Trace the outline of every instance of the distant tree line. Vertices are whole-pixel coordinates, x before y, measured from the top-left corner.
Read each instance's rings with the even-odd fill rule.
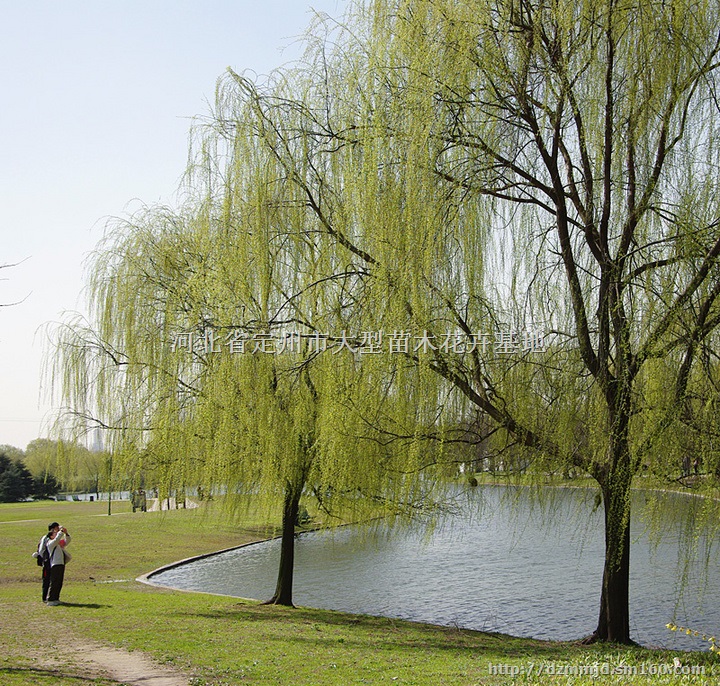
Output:
[[[94,452],[79,444],[62,442],[48,439],[35,439],[28,444],[25,450],[9,445],[0,445],[0,502],[18,502],[29,498],[38,499],[53,498],[62,489],[96,493],[101,489],[106,489],[108,455],[102,452]],[[116,474],[115,478],[120,479],[120,475]]]

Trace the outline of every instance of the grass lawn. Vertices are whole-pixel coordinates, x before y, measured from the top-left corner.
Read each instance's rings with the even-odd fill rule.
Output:
[[[160,589],[135,582],[137,576],[176,560],[272,536],[274,530],[257,516],[243,515],[234,523],[213,507],[165,512],[131,513],[129,503],[113,503],[113,516],[107,516],[107,503],[47,503],[0,504],[0,532],[4,543],[0,560],[0,633],[3,649],[0,659],[0,684],[10,686],[30,684],[111,684],[106,680],[86,677],[62,650],[68,636],[90,639],[133,651],[138,650],[189,675],[194,686],[242,684],[394,684],[443,685],[529,683],[599,684],[642,684],[713,683],[720,674],[720,662],[699,640],[699,653],[673,653],[634,648],[547,642],[313,609],[272,607],[234,598]],[[53,519],[68,527],[73,538],[62,598],[66,605],[47,609],[40,600],[39,569],[29,555]],[[57,667],[38,667],[38,652],[57,656]],[[686,669],[671,674],[673,657],[679,657]],[[704,668],[704,675],[683,674],[691,665]]]

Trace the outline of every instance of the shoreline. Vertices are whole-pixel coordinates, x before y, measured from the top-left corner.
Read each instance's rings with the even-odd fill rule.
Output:
[[[162,573],[194,562],[262,543],[267,543],[282,537],[278,535],[181,559],[154,569],[137,577],[135,581],[155,587],[188,593],[204,594],[253,602],[263,603],[263,599],[253,597],[178,587],[167,583],[159,583],[152,578]],[[370,616],[407,621],[417,624],[428,624],[448,629],[454,626],[459,630],[488,633],[478,626],[462,626],[458,624],[438,622],[431,619],[414,619],[398,614],[385,614],[364,611],[338,610],[344,613],[360,616]],[[591,484],[527,484],[491,482],[478,484],[478,486],[491,486],[505,488],[515,488],[524,490],[530,488],[538,490],[548,488],[560,490],[568,489],[583,491],[596,491]],[[490,633],[497,633],[512,639],[524,639],[549,642],[558,645],[581,642],[587,637],[583,635],[570,638],[546,638],[520,633],[516,634],[495,630]],[[697,498],[709,497],[699,493],[686,493],[641,485],[632,488],[633,490],[666,495],[670,494],[691,495]],[[698,649],[690,647],[665,647],[660,643],[640,643],[636,645],[649,650],[675,650],[685,653],[697,652]],[[297,607],[323,611],[333,609],[309,604]],[[329,528],[320,526],[304,530],[298,534],[317,532]],[[351,526],[362,526],[362,523],[352,522],[330,528],[339,528]],[[468,487],[471,491],[478,487]],[[655,637],[656,641],[663,641]]]

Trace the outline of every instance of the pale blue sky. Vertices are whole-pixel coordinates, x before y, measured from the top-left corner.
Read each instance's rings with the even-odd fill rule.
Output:
[[[127,215],[142,202],[171,204],[185,166],[191,117],[207,113],[217,80],[227,67],[264,74],[299,57],[299,38],[310,24],[313,9],[340,19],[348,0],[105,0],[101,2],[0,0],[0,264],[24,261],[14,268],[0,270],[0,304],[25,299],[20,305],[0,308],[0,443],[24,448],[31,439],[46,435],[49,406],[41,374],[42,338],[38,330],[46,322],[59,320],[63,312],[82,309],[82,261],[101,238],[106,217]]]

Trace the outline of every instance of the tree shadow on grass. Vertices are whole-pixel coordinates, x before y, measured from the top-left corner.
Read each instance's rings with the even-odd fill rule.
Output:
[[[0,683],[6,683],[6,677],[8,681],[12,678],[17,679],[22,678],[24,682],[36,684],[41,686],[45,684],[54,685],[61,683],[67,686],[81,686],[85,684],[92,684],[95,686],[111,686],[117,683],[110,679],[105,679],[95,676],[84,676],[51,669],[32,667],[0,667]]]
[[[262,630],[267,636],[273,633],[273,624],[277,625],[277,641],[288,641],[288,632],[292,632],[292,643],[320,646],[337,646],[338,641],[346,646],[366,647],[386,643],[409,654],[427,650],[439,653],[469,651],[478,655],[485,653],[492,655],[494,659],[525,660],[530,656],[534,660],[599,662],[625,660],[630,663],[646,661],[672,664],[676,652],[641,647],[601,643],[583,645],[580,637],[575,641],[553,642],[492,632],[485,632],[448,626],[409,622],[403,620],[369,615],[360,615],[307,608],[292,608],[240,602],[226,609],[207,612],[185,612],[179,613],[190,620],[203,618],[226,623],[244,623],[250,626],[263,624]],[[692,653],[693,664],[716,664],[716,656],[712,653]],[[690,654],[685,654],[683,661],[690,660]],[[354,629],[358,630],[357,639],[352,634]]]
[[[535,656],[554,656],[561,650],[570,648],[576,644],[550,642],[527,638],[508,636],[504,634],[421,623],[409,623],[403,620],[370,615],[360,615],[307,608],[292,608],[263,605],[247,605],[240,603],[225,610],[182,614],[189,619],[207,618],[213,621],[297,625],[299,629],[293,635],[293,642],[311,642],[317,644],[337,643],[337,629],[357,630],[363,633],[356,641],[348,640],[347,636],[342,637],[344,644],[366,645],[368,641],[377,642],[389,641],[397,648],[402,648],[409,651],[430,650],[438,652],[463,650],[490,651],[495,655],[509,658],[526,656],[530,651]],[[303,636],[303,629],[311,632]],[[262,629],[267,632],[271,627],[267,626]]]

